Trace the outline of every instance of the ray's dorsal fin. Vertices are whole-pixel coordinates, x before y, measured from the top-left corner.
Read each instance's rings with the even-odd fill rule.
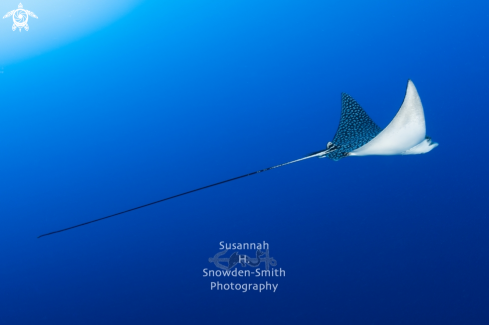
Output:
[[[380,155],[396,155],[401,154],[406,151],[422,142],[426,136],[426,130],[424,113],[421,101],[417,91],[412,81],[408,80],[406,92],[404,100],[397,114],[387,127],[369,142],[350,153],[351,156]]]
[[[332,141],[332,145],[337,146],[337,150],[327,155],[328,158],[336,161],[347,156],[349,152],[350,152],[365,145],[374,138],[381,132],[381,128],[374,123],[373,121],[358,103],[352,97],[345,93],[342,93],[342,108],[340,122],[336,133]]]

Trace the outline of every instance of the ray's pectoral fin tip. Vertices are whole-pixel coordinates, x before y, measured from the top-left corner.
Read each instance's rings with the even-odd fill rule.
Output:
[[[327,157],[336,161],[348,156],[387,155],[408,155],[421,154],[429,152],[439,145],[426,135],[426,127],[423,107],[419,95],[413,82],[409,79],[404,100],[398,112],[388,126],[383,129],[376,125],[359,104],[348,94],[342,93],[342,108],[340,122],[336,133],[333,139],[319,157],[322,158]]]

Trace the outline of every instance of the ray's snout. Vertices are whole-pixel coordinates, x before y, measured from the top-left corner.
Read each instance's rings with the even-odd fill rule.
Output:
[[[438,144],[439,143],[433,142],[431,138],[427,136],[422,142],[412,148],[409,149],[402,153],[402,155],[407,155],[422,154],[430,152],[432,150],[438,146]]]

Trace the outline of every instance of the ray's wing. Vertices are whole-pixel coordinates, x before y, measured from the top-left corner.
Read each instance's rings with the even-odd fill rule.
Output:
[[[3,16],[3,19],[8,17],[12,16],[15,11],[16,10],[13,10],[7,13],[7,14]]]
[[[27,14],[32,17],[37,19],[38,18],[34,13],[27,10],[26,9]]]
[[[331,143],[338,149],[325,156],[336,161],[347,156],[349,152],[361,147],[373,139],[381,132],[381,128],[374,123],[373,121],[363,109],[352,97],[345,93],[342,93],[342,108],[340,122],[339,126],[335,135]]]
[[[381,133],[368,143],[361,147],[351,153],[352,156],[379,155],[398,155],[422,142],[426,136],[426,127],[423,107],[418,93],[412,81],[408,80],[405,97],[403,102],[398,112],[394,118],[386,128]]]

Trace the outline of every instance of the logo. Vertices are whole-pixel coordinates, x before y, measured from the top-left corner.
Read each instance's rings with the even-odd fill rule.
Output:
[[[213,264],[217,269],[209,268],[203,268],[203,277],[218,278],[222,278],[227,282],[211,281],[210,286],[211,290],[238,291],[244,292],[255,291],[271,291],[276,292],[279,283],[269,283],[267,278],[274,278],[285,277],[285,271],[281,268],[276,268],[277,262],[274,258],[270,256],[269,248],[269,244],[265,242],[261,243],[230,243],[219,242],[220,251],[208,259],[208,262]],[[246,251],[251,251],[248,255],[239,252],[243,250]],[[230,250],[234,251],[228,257],[224,257]],[[231,283],[225,280],[233,280]]]
[[[243,267],[249,266],[257,268],[262,263],[264,263],[265,269],[269,270],[270,265],[275,267],[277,264],[276,259],[269,257],[269,249],[266,249],[265,252],[259,249],[256,250],[256,258],[252,258],[247,255],[240,255],[239,252],[233,252],[229,258],[222,258],[221,256],[225,255],[228,251],[226,248],[226,250],[219,252],[209,259],[209,262],[212,263],[218,268],[226,270],[230,270],[239,264]],[[221,262],[227,263],[227,266],[220,263]]]
[[[14,31],[18,28],[19,28],[19,32],[24,28],[27,32],[29,29],[29,25],[27,24],[28,20],[28,16],[30,16],[37,19],[38,18],[33,12],[23,9],[23,4],[19,2],[18,9],[10,11],[4,17],[3,15],[3,19],[13,16],[13,20],[12,31]]]

